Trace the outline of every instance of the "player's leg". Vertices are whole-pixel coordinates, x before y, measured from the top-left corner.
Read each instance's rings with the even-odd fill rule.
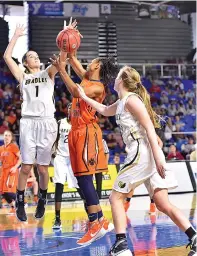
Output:
[[[112,190],[112,192],[110,196],[110,201],[112,212],[113,219],[116,235],[116,240],[114,244],[110,250],[109,255],[132,255],[132,254],[129,249],[128,246],[126,235],[126,231],[127,221],[124,206],[125,199],[127,198],[128,194],[119,192],[114,190]]]
[[[56,183],[55,186],[55,221],[53,227],[53,229],[60,229],[62,227],[61,222],[61,212],[60,214],[61,208],[62,197],[64,186],[64,185],[60,183]]]
[[[55,221],[53,227],[53,229],[60,229],[62,225],[61,224],[61,207],[62,197],[64,186],[64,184],[66,180],[66,171],[67,167],[66,162],[66,157],[60,156],[57,155],[54,160],[54,178],[53,180],[55,184]]]
[[[16,199],[16,214],[17,218],[21,221],[26,221],[27,219],[24,206],[25,205],[24,200],[24,194],[27,182],[28,176],[30,172],[35,159],[36,151],[36,146],[34,138],[33,129],[33,120],[29,119],[23,119],[23,117],[20,121],[20,150],[21,154],[22,162],[21,168],[19,173],[17,190]]]
[[[14,193],[10,193],[8,192],[7,194],[7,192],[3,194],[4,197],[7,202],[10,206],[11,208],[9,212],[9,214],[15,214],[15,208],[14,210],[15,206],[16,194]]]
[[[37,150],[37,164],[39,176],[39,190],[38,197],[39,197],[37,206],[35,214],[35,219],[40,219],[44,216],[45,212],[45,208],[47,196],[47,192],[49,179],[48,166],[50,164],[52,147],[56,139],[57,135],[57,123],[55,119],[48,119],[44,120],[38,120],[37,123],[37,131],[36,129],[37,142],[36,146]]]
[[[97,173],[95,174],[96,184],[96,188],[99,199],[101,199],[102,184],[102,173]]]
[[[189,255],[189,256],[196,255],[192,252],[196,250],[196,241],[197,239],[196,230],[194,229],[189,221],[180,210],[169,201],[168,193],[168,189],[174,188],[177,187],[177,183],[172,175],[169,170],[166,174],[165,180],[164,178],[163,180],[157,172],[154,174],[148,179],[144,183],[149,193],[149,194],[153,199],[158,210],[164,213],[171,218],[172,221],[184,232],[185,232],[189,239],[191,247],[191,251]]]
[[[132,197],[134,193],[134,190],[131,190],[131,191],[128,195],[124,202],[124,206],[125,212],[127,212],[130,206],[130,202]]]
[[[38,182],[35,180],[33,183],[33,196],[34,198],[33,199],[36,204],[38,201]]]
[[[184,232],[185,232],[189,239],[191,247],[191,250],[189,256],[195,255],[196,251],[197,236],[196,231],[192,226],[188,219],[185,216],[177,207],[171,204],[168,197],[168,193],[167,189],[156,189],[154,192],[153,198],[158,210],[164,213],[171,218],[172,221]]]
[[[156,212],[156,206],[153,199],[151,197],[150,200],[150,208],[149,213],[151,214],[155,214]]]

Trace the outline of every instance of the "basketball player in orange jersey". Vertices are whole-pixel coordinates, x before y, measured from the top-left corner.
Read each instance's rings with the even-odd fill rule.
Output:
[[[77,241],[78,244],[83,245],[88,244],[101,237],[113,229],[113,225],[109,223],[109,221],[104,218],[97,193],[93,184],[93,176],[94,174],[107,171],[108,167],[104,151],[102,140],[102,132],[97,122],[96,111],[83,101],[79,96],[77,85],[74,83],[65,70],[66,62],[62,62],[55,56],[51,60],[52,64],[57,68],[62,79],[73,97],[71,113],[71,122],[72,126],[71,131],[69,134],[69,147],[72,169],[78,181],[78,184],[82,192],[88,207],[89,227],[87,233],[82,238]],[[84,70],[81,64],[77,59],[74,54],[69,54],[70,63],[77,74],[82,80],[81,85],[84,89],[87,95],[92,98],[101,103],[105,97],[105,86],[111,82],[117,73],[117,66],[113,58],[96,58],[88,65],[87,70]]]
[[[15,213],[14,206],[14,204],[16,196],[16,188],[18,180],[18,169],[21,164],[21,159],[20,152],[18,147],[14,142],[14,140],[12,132],[8,130],[7,129],[4,133],[4,145],[0,147],[0,171],[1,175],[0,182],[0,191],[5,199],[10,205],[11,207],[10,214]]]

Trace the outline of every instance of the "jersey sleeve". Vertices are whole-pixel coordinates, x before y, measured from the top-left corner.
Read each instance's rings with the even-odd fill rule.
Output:
[[[12,151],[15,155],[20,151],[18,146],[16,144],[12,144]]]

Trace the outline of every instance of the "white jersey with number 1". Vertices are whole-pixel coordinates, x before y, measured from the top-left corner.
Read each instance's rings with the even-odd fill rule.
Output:
[[[22,106],[22,117],[50,117],[48,118],[54,117],[55,109],[54,101],[53,97],[54,91],[54,83],[49,76],[47,70],[45,70],[32,74],[24,74],[24,78],[21,85],[21,92],[23,101]]]

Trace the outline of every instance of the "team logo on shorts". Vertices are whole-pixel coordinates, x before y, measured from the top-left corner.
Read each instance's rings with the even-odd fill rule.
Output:
[[[95,163],[95,161],[92,157],[89,161],[89,162],[90,165],[94,165]]]
[[[120,182],[119,180],[118,185],[120,188],[125,188],[126,184],[127,183],[123,183],[121,180]]]

